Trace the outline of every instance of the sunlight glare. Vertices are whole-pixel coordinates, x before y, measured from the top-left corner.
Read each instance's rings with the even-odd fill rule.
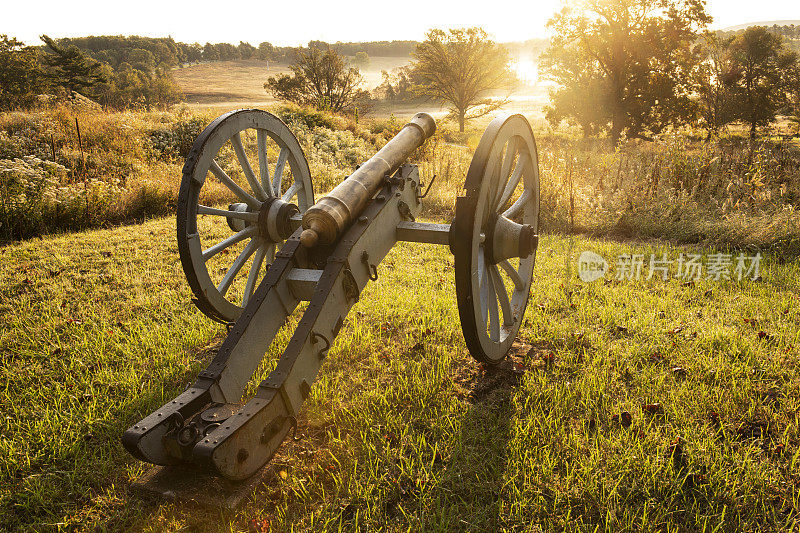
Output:
[[[531,85],[535,85],[539,80],[538,65],[534,61],[529,58],[523,59],[515,59],[511,64],[518,78],[526,84]]]

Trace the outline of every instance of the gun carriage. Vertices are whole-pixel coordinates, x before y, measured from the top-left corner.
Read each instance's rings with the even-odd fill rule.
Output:
[[[127,450],[139,459],[159,465],[192,463],[231,480],[246,479],[267,463],[294,426],[300,410],[347,315],[368,282],[377,280],[379,263],[399,240],[448,246],[454,256],[456,296],[465,342],[472,356],[484,364],[496,364],[506,356],[519,329],[528,302],[538,240],[539,187],[538,158],[530,125],[522,115],[505,115],[494,120],[483,135],[468,169],[463,196],[457,198],[452,225],[416,222],[424,195],[417,166],[405,162],[436,130],[433,117],[420,112],[376,154],[316,203],[309,168],[297,139],[280,119],[261,110],[239,110],[223,115],[212,122],[196,140],[184,166],[178,206],[177,235],[181,263],[199,309],[210,318],[229,324],[229,333],[210,364],[184,392],[125,431],[122,440]],[[282,325],[304,300],[309,302],[273,371],[260,383],[251,399],[242,398],[247,386]],[[227,188],[238,200],[225,208],[203,206],[204,188],[211,184]],[[212,245],[203,218],[225,220],[230,235]],[[223,169],[218,159],[223,149],[234,152],[242,179]],[[255,138],[258,173],[249,160],[244,140]],[[221,280],[211,260],[225,263]],[[232,260],[225,251],[246,243]],[[245,283],[242,291],[231,290],[238,276]]]

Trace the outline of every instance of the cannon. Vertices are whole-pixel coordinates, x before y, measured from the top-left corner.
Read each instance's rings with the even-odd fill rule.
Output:
[[[493,120],[479,142],[465,178],[463,196],[457,197],[452,225],[416,221],[425,194],[418,167],[406,161],[437,129],[432,116],[418,113],[386,145],[316,203],[309,166],[297,139],[281,120],[268,112],[253,109],[230,112],[214,120],[196,139],[184,165],[177,212],[177,237],[180,260],[198,308],[210,318],[228,324],[228,333],[211,362],[184,392],[123,432],[123,445],[136,458],[158,465],[195,465],[203,471],[232,480],[245,480],[267,463],[297,423],[297,416],[348,313],[369,281],[377,280],[380,262],[398,241],[448,246],[454,257],[456,299],[465,341],[471,355],[486,365],[498,364],[507,354],[519,330],[528,302],[538,240],[539,190],[538,154],[530,124],[521,114],[504,115]],[[308,302],[273,371],[257,387],[251,398],[242,397],[279,330],[303,302]],[[226,196],[236,201],[224,205]]]

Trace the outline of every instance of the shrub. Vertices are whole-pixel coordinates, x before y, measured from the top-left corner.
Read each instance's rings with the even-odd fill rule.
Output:
[[[182,161],[188,156],[194,141],[208,124],[205,118],[200,116],[182,116],[162,129],[151,130],[147,139],[149,150],[159,159],[166,161]]]
[[[303,108],[293,105],[285,105],[274,110],[275,114],[290,126],[305,127],[310,129],[317,128],[326,128],[332,130],[336,130],[341,128],[341,119],[330,114],[311,108]]]

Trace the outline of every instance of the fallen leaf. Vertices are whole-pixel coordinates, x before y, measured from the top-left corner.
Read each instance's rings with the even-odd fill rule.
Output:
[[[647,404],[642,406],[643,412],[649,415],[656,415],[664,413],[664,409],[660,403],[656,403],[654,404]]]
[[[265,533],[270,531],[270,524],[269,520],[265,519],[257,519],[253,518],[248,523],[248,531],[255,533]]]
[[[772,341],[774,340],[774,336],[765,332],[765,331],[762,330],[758,332],[757,336],[759,340],[763,340]]]
[[[284,480],[286,480],[288,477],[288,473],[284,470],[280,470],[279,472],[279,476]]]
[[[677,437],[676,439],[671,442],[669,447],[667,451],[667,457],[672,459],[674,468],[677,469],[681,469],[685,463],[684,450],[684,442],[681,437]]]
[[[628,412],[621,412],[623,413],[612,415],[612,423],[619,423],[621,426],[626,428],[630,426],[632,422],[632,415]]]
[[[666,359],[663,354],[657,352],[650,355],[649,359],[651,363],[660,364],[666,362]]]

